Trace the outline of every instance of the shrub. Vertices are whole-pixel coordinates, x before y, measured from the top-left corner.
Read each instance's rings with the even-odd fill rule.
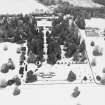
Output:
[[[7,64],[2,64],[1,69],[1,73],[8,73],[9,72],[9,68]]]
[[[101,81],[100,81],[104,86],[105,84],[105,77],[102,77]]]
[[[83,78],[84,81],[87,81],[87,77],[85,75]]]
[[[56,39],[51,39],[48,43],[48,48],[47,52],[48,56],[47,62],[50,64],[54,65],[57,61],[58,60],[62,59],[61,58],[61,48],[59,44]]]
[[[57,60],[57,58],[55,54],[52,54],[48,55],[47,63],[52,65],[56,64]]]
[[[101,81],[101,78],[98,74],[96,77],[97,81]]]
[[[21,47],[21,51],[26,51],[26,47]]]
[[[20,86],[21,85],[21,81],[19,77],[15,77],[17,78],[14,78],[16,86]]]
[[[30,51],[27,61],[29,63],[35,63],[36,61],[36,56]]]
[[[14,68],[15,70],[15,65],[12,59],[10,57],[8,60],[7,66],[8,64],[9,69],[13,70]]]
[[[75,87],[74,90],[73,94],[72,92],[72,97],[76,98],[77,97],[80,95],[80,90],[79,92],[78,87]]]
[[[10,86],[14,84],[15,82],[15,80],[13,79],[11,79],[7,81],[7,85]]]
[[[77,97],[80,95],[80,91],[76,91],[72,93],[72,97],[76,98]]]
[[[96,66],[96,59],[94,59],[96,58],[92,59],[91,66]]]
[[[83,17],[79,17],[76,19],[76,23],[80,29],[85,29],[85,24],[86,26],[85,22],[85,19]]]
[[[67,47],[66,45],[67,49],[64,50],[66,50],[65,55],[67,58],[70,58],[76,53],[77,49],[77,45],[75,43],[73,44],[68,43]]]
[[[19,48],[18,47],[16,53],[20,54],[21,53],[21,49]]]
[[[105,68],[103,68],[102,72],[105,73]]]
[[[37,81],[37,75],[33,75],[31,76],[26,78],[26,83],[31,83]]]
[[[74,72],[70,71],[67,78],[67,81],[72,82],[74,82],[76,79],[76,74]]]
[[[6,46],[4,46],[3,50],[6,51],[8,50],[8,47]]]
[[[14,96],[16,96],[20,94],[20,89],[17,87],[15,87],[13,93]]]
[[[81,61],[82,62],[84,63],[87,59],[87,57],[85,53],[83,56],[82,54]]]
[[[37,75],[33,74],[33,71],[31,69],[28,73],[27,71],[26,83],[31,83],[37,81]]]
[[[91,46],[95,46],[95,42],[93,40],[91,43]]]
[[[82,52],[85,50],[86,50],[86,45],[85,40],[83,40],[80,45],[79,47],[79,51]]]
[[[6,88],[7,86],[7,81],[3,79],[1,80],[0,81],[0,88]]]
[[[93,51],[93,55],[96,56],[101,56],[103,54],[102,50],[103,49],[98,46],[96,46]]]

